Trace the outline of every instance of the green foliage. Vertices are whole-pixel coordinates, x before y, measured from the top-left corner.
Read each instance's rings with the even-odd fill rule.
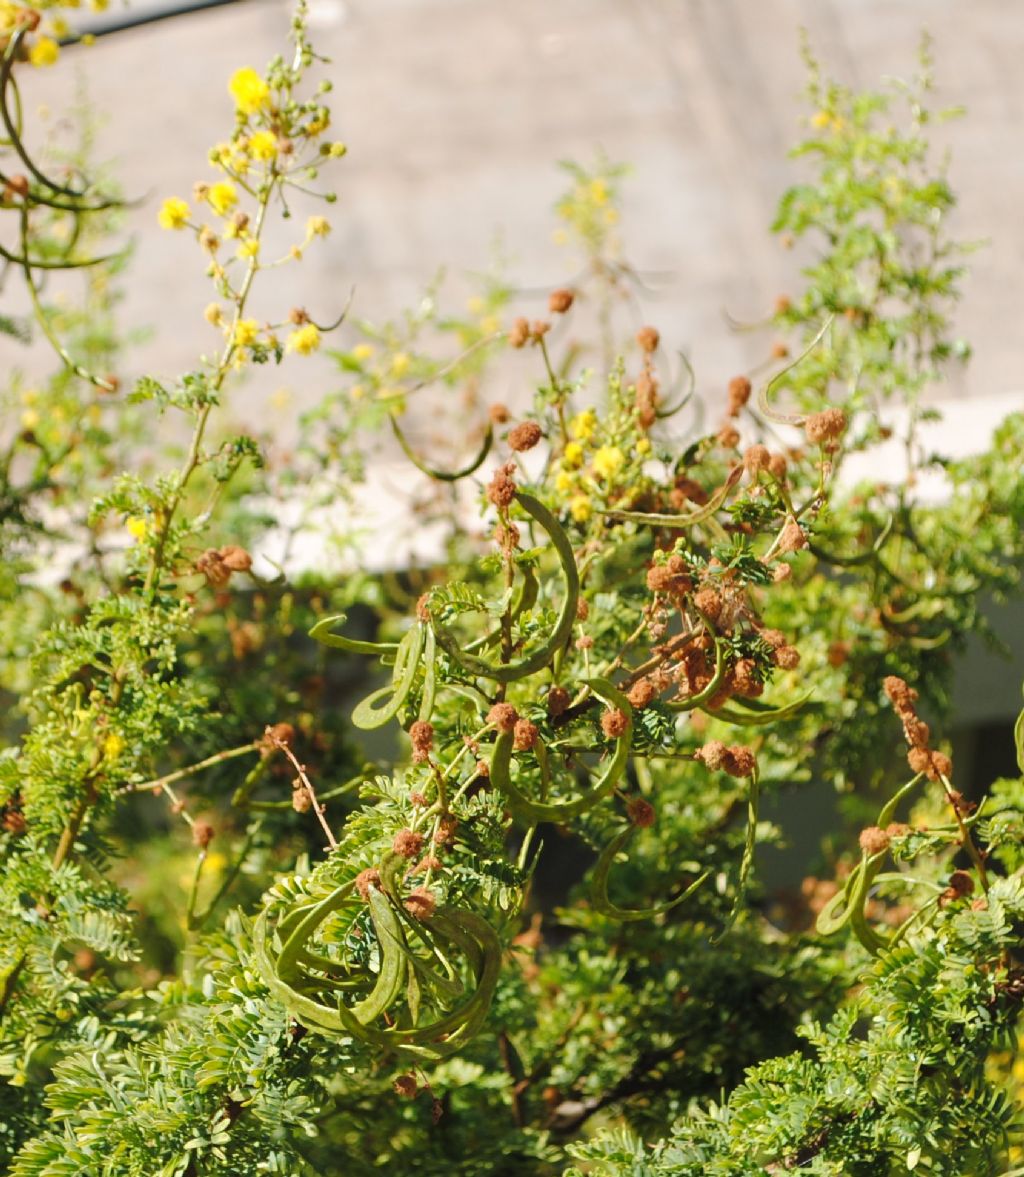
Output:
[[[928,155],[928,74],[894,94],[853,94],[810,65],[811,135],[796,153],[814,172],[782,198],[776,230],[825,242],[799,293],[776,308],[798,356],[758,390],[734,380],[720,431],[700,435],[653,327],[625,339],[616,308],[636,291],[618,229],[622,167],[574,165],[556,213],[586,269],[539,320],[502,275],[487,275],[465,314],[449,313],[438,280],[415,311],[389,324],[354,320],[334,350],[340,388],[305,415],[289,461],[217,423],[238,370],[314,350],[329,331],[295,308],[271,325],[247,317],[267,216],[345,148],[320,141],[330,121],[299,5],[291,58],[233,75],[233,137],[210,154],[219,182],[160,210],[163,226],[194,238],[218,294],[206,317],[223,335],[214,357],[180,379],[145,376],[123,397],[97,372],[117,365],[112,261],[75,309],[35,308],[61,363],[45,382],[15,372],[1,395],[17,421],[0,464],[0,685],[11,701],[0,759],[0,1160],[13,1177],[370,1174],[865,1174],[996,1172],[1018,1161],[1021,1115],[1010,1086],[1020,1004],[1024,781],[1000,780],[975,809],[940,744],[956,652],[970,633],[988,634],[982,602],[1015,589],[1022,559],[1024,415],[1006,420],[983,455],[953,463],[923,450],[920,393],[967,352],[949,333],[963,249],[943,234],[953,195]],[[377,577],[266,566],[270,531],[305,540],[312,511],[347,496],[393,436],[410,460],[409,531],[444,523],[445,559]],[[762,793],[784,811],[824,785],[844,794],[846,816],[824,849],[834,882],[807,874],[802,899],[770,893],[760,851],[783,836],[760,809]],[[99,238],[117,228],[104,209],[65,209],[40,179],[27,237],[35,262],[84,260],[54,243],[54,217]],[[884,439],[878,406],[901,407],[907,478],[844,490],[845,457]],[[418,409],[437,387],[461,392],[451,448],[435,454],[418,438]],[[536,392],[521,421],[487,400],[512,370]],[[166,415],[188,429],[184,451],[135,452]],[[579,344],[565,325],[585,296],[601,311],[595,335]],[[949,494],[938,506],[913,495],[923,472],[942,474]],[[293,258],[331,228],[315,216]],[[276,520],[283,497],[299,507],[294,526]]]

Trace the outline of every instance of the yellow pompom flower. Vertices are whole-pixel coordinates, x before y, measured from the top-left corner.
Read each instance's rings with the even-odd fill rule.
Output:
[[[580,493],[572,497],[569,504],[570,513],[574,521],[581,523],[585,522],[591,517],[592,511],[592,504],[590,498],[585,494]]]
[[[311,239],[316,236],[325,237],[330,233],[331,229],[330,224],[326,218],[318,215],[308,217],[306,229],[307,231],[307,236]]]
[[[645,455],[649,453],[652,447],[649,438],[643,437],[637,440],[636,449],[639,454]]]
[[[162,228],[172,230],[179,230],[185,227],[191,214],[190,206],[182,199],[175,197],[165,199],[158,213],[158,223]]]
[[[265,162],[273,160],[278,155],[278,140],[272,131],[262,130],[253,134],[248,141],[248,150],[253,159]]]
[[[372,358],[375,353],[373,345],[363,342],[354,346],[351,355],[358,361],[362,363]]]
[[[317,350],[320,344],[320,331],[314,323],[306,323],[289,334],[286,344],[286,350],[303,355],[307,355]]]
[[[827,111],[820,110],[815,113],[811,119],[811,125],[817,129],[824,129],[828,127],[832,121],[831,116]]]
[[[36,67],[46,67],[55,64],[60,54],[60,46],[53,38],[43,36],[39,38],[33,45],[29,53],[29,62]]]
[[[116,760],[125,747],[125,740],[119,733],[111,732],[106,735],[103,741],[103,753],[106,760],[111,761]]]
[[[407,353],[399,352],[392,357],[391,364],[391,374],[397,378],[400,378],[407,373],[411,365],[411,360]]]
[[[247,237],[240,244],[236,252],[237,256],[242,259],[253,259],[259,254],[260,244],[257,238],[251,237]]]
[[[592,437],[596,427],[596,415],[592,409],[586,409],[575,416],[570,423],[569,430],[573,437],[580,441],[586,441]]]
[[[625,458],[621,450],[614,446],[602,446],[595,452],[592,462],[593,469],[598,476],[607,479],[613,478],[625,463]]]
[[[563,461],[565,465],[571,468],[577,468],[582,465],[584,455],[582,446],[577,440],[566,444],[563,456]]]
[[[206,193],[206,200],[215,213],[222,216],[229,212],[236,204],[238,199],[237,192],[233,184],[228,181],[219,181],[211,186]]]
[[[564,495],[568,494],[572,489],[574,482],[572,475],[568,472],[563,470],[557,474],[555,481],[555,488],[558,493]]]
[[[243,319],[236,324],[233,331],[232,341],[236,348],[245,348],[250,346],[257,340],[259,332],[259,325],[254,319]]]
[[[342,142],[335,142],[330,144],[327,151],[327,155],[331,158],[340,158],[347,154],[347,145]]]
[[[256,114],[269,100],[269,88],[265,80],[252,67],[244,67],[234,73],[229,82],[229,90],[239,112],[248,115]]]
[[[145,538],[147,531],[147,523],[144,517],[133,516],[126,519],[126,527],[131,536],[137,541],[141,541]]]

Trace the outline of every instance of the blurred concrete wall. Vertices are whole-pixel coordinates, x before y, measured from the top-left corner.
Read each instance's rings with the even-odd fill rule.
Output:
[[[1024,308],[1024,160],[1020,130],[1024,109],[1024,6],[996,0],[313,0],[313,29],[334,83],[335,131],[351,148],[335,174],[340,195],[328,244],[266,281],[257,313],[273,319],[300,301],[322,320],[330,319],[356,286],[355,313],[382,319],[411,302],[441,264],[454,273],[485,268],[498,229],[522,286],[540,290],[566,278],[566,260],[551,243],[552,204],[565,182],[555,163],[561,158],[591,159],[596,147],[635,167],[626,187],[624,234],[635,266],[665,275],[647,312],[673,345],[689,350],[704,387],[714,388],[764,354],[765,340],[729,332],[722,313],[757,320],[795,280],[795,262],[767,232],[777,198],[802,172],[785,154],[798,135],[803,74],[796,41],[801,24],[829,70],[856,87],[911,73],[922,28],[934,36],[940,104],[966,104],[969,116],[939,131],[962,202],[952,221],[957,235],[991,241],[973,257],[959,323],[977,353],[970,369],[946,391],[954,395],[995,393],[1021,387],[1017,326]],[[159,200],[210,176],[205,151],[233,125],[225,79],[241,64],[261,65],[284,47],[290,14],[286,0],[245,1],[103,37],[94,45],[65,51],[84,73],[90,98],[107,120],[99,141],[128,194],[147,197],[127,218],[138,248],[129,276],[126,320],[153,333],[132,357],[132,369],[172,374],[194,366],[197,353],[216,341],[199,316],[210,295],[200,255],[181,237],[155,228]],[[55,112],[74,99],[74,69],[33,72],[25,95],[30,115],[41,101]],[[266,388],[288,384],[307,402],[331,382],[330,364],[319,358],[264,377]],[[543,304],[536,294],[523,308],[537,312]]]

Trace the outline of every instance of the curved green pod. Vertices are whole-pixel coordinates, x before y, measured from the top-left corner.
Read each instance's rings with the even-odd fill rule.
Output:
[[[681,701],[670,701],[665,704],[668,710],[675,712],[683,712],[700,708],[713,717],[720,713],[716,711],[708,711],[702,705],[714,696],[723,682],[728,669],[727,648],[724,642],[715,635],[714,639],[715,649],[715,668],[710,682],[699,693]]]
[[[569,640],[575,620],[580,587],[578,572],[571,543],[555,517],[540,501],[525,492],[517,491],[515,496],[520,505],[549,535],[562,567],[566,593],[557,621],[548,639],[533,653],[515,662],[504,664],[495,664],[469,653],[453,634],[439,624],[432,615],[432,622],[437,642],[453,662],[469,673],[503,683],[526,677],[542,669]]]
[[[403,637],[397,648],[392,684],[371,693],[354,708],[351,714],[352,724],[364,730],[371,730],[382,726],[395,717],[405,702],[412,688],[425,640],[425,626],[418,622]],[[376,706],[380,700],[387,700],[380,706]]]
[[[721,508],[732,489],[742,477],[744,468],[740,465],[731,470],[724,484],[712,495],[704,506],[693,512],[681,514],[665,514],[625,511],[609,509],[601,512],[617,521],[637,523],[654,527],[680,529],[700,523],[711,517]]]
[[[810,691],[799,699],[790,704],[775,708],[761,708],[745,711],[741,711],[725,706],[710,712],[711,716],[737,726],[764,726],[788,718],[800,711],[813,695]],[[740,706],[746,706],[747,701],[741,701]]]
[[[391,413],[390,420],[393,432],[403,451],[416,468],[436,480],[447,482],[455,482],[474,473],[485,461],[493,444],[493,427],[489,423],[480,449],[476,455],[466,466],[454,471],[443,471],[428,466],[414,451],[399,426],[395,416]]]
[[[341,613],[322,618],[308,631],[310,637],[328,647],[342,649],[348,652],[366,655],[378,656],[393,652],[397,649],[397,643],[380,643],[349,638],[331,631],[335,625],[343,625],[347,619],[347,614]]]
[[[426,923],[457,930],[462,936],[474,941],[481,962],[474,970],[477,975],[477,984],[472,994],[454,1010],[429,1024],[406,1029],[395,1028],[383,1029],[369,1026],[358,1021],[348,1009],[339,1005],[338,1016],[345,1029],[354,1037],[386,1049],[411,1052],[429,1057],[439,1058],[452,1053],[477,1032],[487,1015],[500,972],[501,962],[501,946],[497,935],[486,921],[472,913],[452,908],[438,910]]]
[[[429,722],[432,715],[436,693],[437,679],[436,654],[436,638],[432,627],[426,626],[423,655],[424,673],[423,685],[420,706],[417,717],[420,721]]]
[[[604,678],[585,680],[597,697],[622,711],[626,717],[627,723],[625,730],[617,739],[614,753],[600,778],[589,791],[572,801],[557,803],[536,802],[530,799],[516,787],[511,778],[511,759],[514,736],[513,732],[501,732],[496,739],[490,763],[490,784],[503,794],[512,813],[521,820],[534,824],[541,822],[561,822],[577,816],[591,808],[611,793],[622,776],[629,758],[633,726],[631,705],[625,695]]]
[[[594,870],[591,889],[591,906],[600,913],[622,922],[649,919],[668,911],[685,901],[702,885],[712,872],[707,870],[681,894],[674,899],[645,909],[624,909],[612,902],[608,895],[608,878],[616,857],[634,833],[636,826],[630,825],[615,836],[601,852]]]
[[[884,546],[892,532],[895,522],[895,515],[890,513],[878,535],[869,547],[860,552],[850,556],[842,556],[832,553],[816,544],[813,540],[808,540],[808,549],[819,559],[838,567],[852,567],[869,562],[875,558]]]

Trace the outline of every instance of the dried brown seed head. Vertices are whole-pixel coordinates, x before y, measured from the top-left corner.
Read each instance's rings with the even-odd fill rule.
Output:
[[[548,692],[547,705],[549,715],[553,718],[561,716],[569,708],[571,701],[571,696],[568,690],[560,686],[552,686]]]
[[[514,465],[508,464],[496,470],[487,489],[487,496],[490,502],[500,508],[507,507],[513,500],[518,489],[512,477],[515,470]]]
[[[754,479],[761,472],[769,468],[771,457],[769,450],[764,445],[755,444],[747,448],[744,454],[744,467],[749,475]]]
[[[741,408],[747,404],[751,396],[752,388],[750,380],[745,376],[740,375],[731,379],[728,386],[728,416],[733,417],[738,416]]]
[[[243,548],[237,545],[227,545],[221,547],[218,553],[223,564],[232,572],[247,572],[251,569],[253,561],[251,555]]]
[[[554,314],[564,314],[573,306],[574,297],[573,291],[566,288],[560,288],[552,292],[549,297],[549,311]]]
[[[539,729],[535,724],[525,719],[519,719],[516,723],[514,729],[514,739],[513,748],[517,751],[527,751],[534,747],[539,737]]]
[[[648,706],[656,697],[658,692],[654,684],[648,678],[642,678],[635,683],[627,693],[627,697],[632,707],[636,710],[641,710]]]
[[[515,319],[511,328],[508,334],[508,341],[511,346],[518,349],[524,347],[530,338],[530,329],[528,321],[524,318],[520,317]]]
[[[754,753],[746,747],[735,745],[728,748],[723,766],[724,770],[730,775],[739,778],[751,777],[756,769],[756,759]]]
[[[404,907],[416,920],[427,920],[433,915],[436,908],[436,898],[430,890],[424,887],[417,887],[404,899]]]
[[[519,716],[515,707],[507,703],[497,703],[492,706],[487,716],[487,722],[495,727],[499,732],[504,733],[514,732]]]
[[[694,754],[696,759],[700,761],[711,771],[717,771],[723,768],[726,762],[728,750],[724,742],[713,740],[707,743]]]
[[[861,831],[858,839],[860,847],[868,856],[872,856],[888,849],[890,842],[890,834],[876,826],[866,827]]]
[[[811,415],[806,418],[804,426],[808,441],[814,444],[824,444],[837,441],[845,431],[847,426],[847,421],[844,411],[838,408],[833,407]]]
[[[421,852],[425,839],[421,833],[405,828],[397,832],[392,843],[392,850],[400,856],[409,859],[417,858]]]
[[[197,821],[193,824],[192,831],[192,841],[199,849],[206,849],[216,834],[214,828],[209,822],[203,821]]]
[[[632,824],[641,828],[647,828],[653,825],[656,819],[656,812],[654,808],[645,798],[637,796],[630,798],[627,804],[627,815]]]
[[[644,352],[649,354],[654,352],[658,347],[660,340],[659,332],[653,327],[649,326],[645,326],[638,331],[636,335],[636,341]]]
[[[788,516],[779,538],[777,547],[779,552],[784,553],[794,552],[807,547],[807,539],[797,520],[792,516]]]
[[[601,722],[602,730],[607,738],[616,739],[622,736],[628,728],[629,720],[625,712],[617,708],[608,708],[602,713]]]
[[[541,439],[542,435],[541,427],[536,422],[528,421],[513,428],[509,433],[507,439],[509,446],[514,452],[522,452],[527,451],[535,447]]]

